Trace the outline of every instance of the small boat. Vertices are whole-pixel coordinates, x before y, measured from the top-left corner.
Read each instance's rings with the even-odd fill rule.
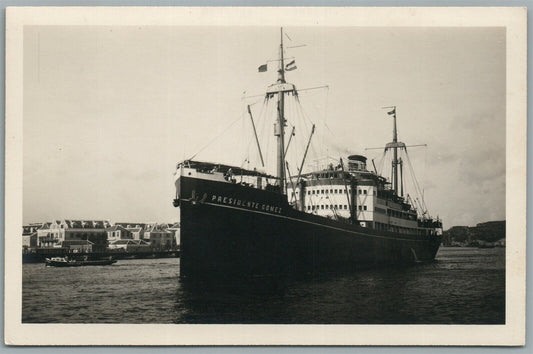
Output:
[[[97,266],[110,265],[116,263],[117,261],[111,258],[107,259],[93,260],[84,259],[82,260],[70,259],[67,257],[54,257],[50,258],[46,258],[46,266],[63,267],[91,266]]]

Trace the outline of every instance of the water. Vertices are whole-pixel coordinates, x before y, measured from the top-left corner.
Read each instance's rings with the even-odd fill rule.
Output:
[[[271,279],[259,279],[252,282],[233,284],[224,283],[209,285],[182,283],[179,279],[179,258],[132,260],[121,260],[111,266],[60,268],[46,267],[42,264],[23,264],[23,298],[22,321],[26,323],[206,323],[369,324],[505,324],[505,249],[441,248],[434,263],[404,268],[392,268],[360,271],[349,275],[333,275],[296,280],[275,281]]]

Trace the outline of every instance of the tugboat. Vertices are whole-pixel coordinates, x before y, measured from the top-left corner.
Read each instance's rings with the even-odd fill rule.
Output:
[[[376,169],[369,171],[366,165],[366,157],[361,155],[347,155],[347,167],[341,157],[336,163],[306,173],[302,172],[311,139],[315,130],[314,124],[296,176],[291,176],[286,158],[286,154],[291,137],[286,132],[285,101],[290,98],[299,99],[296,86],[286,81],[285,74],[293,68],[294,60],[286,64],[284,58],[283,29],[281,29],[278,81],[268,87],[264,102],[273,102],[278,107],[274,134],[277,139],[277,175],[271,175],[255,169],[191,160],[183,161],[177,164],[176,195],[172,205],[179,208],[181,224],[181,246],[180,277],[190,279],[271,276],[359,270],[363,268],[433,261],[441,243],[442,233],[442,221],[430,217],[422,197],[414,200],[403,192],[403,160],[398,156],[401,151],[407,155],[407,146],[398,140],[396,125],[396,107],[388,107],[387,113],[393,117],[393,140],[384,147],[384,153],[392,152],[391,181],[380,175]],[[258,150],[262,160],[261,150],[254,125]],[[259,72],[266,69],[261,65]]]
[[[118,262],[111,257],[109,259],[91,260],[85,258],[81,260],[71,259],[67,257],[58,257],[46,258],[45,263],[46,261],[46,266],[61,267],[68,267],[91,266],[99,266],[110,265]]]

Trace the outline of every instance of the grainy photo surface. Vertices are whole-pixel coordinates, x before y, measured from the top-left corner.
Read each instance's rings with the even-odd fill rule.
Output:
[[[165,330],[190,330],[189,325],[236,325],[247,330],[250,325],[266,325],[275,332],[260,343],[285,344],[275,325],[330,325],[348,332],[370,325],[425,325],[470,326],[481,333],[495,324],[501,329],[517,323],[509,309],[509,281],[520,284],[520,273],[509,275],[509,250],[525,241],[508,212],[509,198],[510,133],[518,134],[517,143],[524,140],[510,116],[510,88],[508,28],[497,22],[480,25],[406,25],[402,21],[382,26],[346,21],[318,25],[304,21],[233,25],[208,21],[205,14],[156,22],[135,12],[136,17],[114,23],[104,15],[84,23],[25,23],[17,37],[22,63],[13,81],[20,82],[18,114],[6,117],[15,121],[12,156],[19,151],[20,222],[18,239],[11,248],[18,253],[19,308],[12,314],[18,328],[37,323],[44,332],[58,324],[127,324],[162,325]],[[221,343],[217,335],[202,344]],[[224,10],[235,16],[240,10]]]

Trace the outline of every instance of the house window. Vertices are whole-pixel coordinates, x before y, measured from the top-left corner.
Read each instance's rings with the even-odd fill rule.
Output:
[[[365,205],[364,204],[363,208],[366,212],[367,209],[367,206]]]
[[[324,205],[321,205],[321,209],[323,210],[324,209]]]
[[[346,210],[347,209],[347,205],[344,205],[344,209]]]
[[[360,204],[358,207],[358,210],[362,211],[360,210],[362,210],[362,206]]]
[[[363,193],[366,195],[367,194],[367,190],[365,190],[367,189],[363,190]]]
[[[311,191],[308,191],[308,195],[312,194],[311,193]]]

